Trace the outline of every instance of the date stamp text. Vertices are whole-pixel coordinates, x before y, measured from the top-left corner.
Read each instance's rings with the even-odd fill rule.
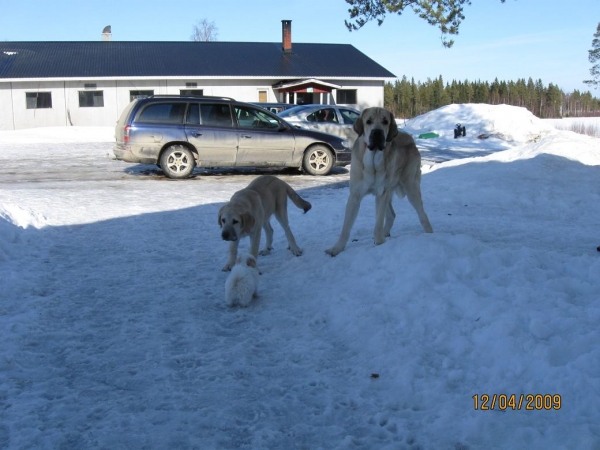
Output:
[[[474,402],[474,410],[528,410],[532,411],[549,410],[560,410],[562,406],[562,400],[561,395],[557,394],[475,394],[472,398]]]

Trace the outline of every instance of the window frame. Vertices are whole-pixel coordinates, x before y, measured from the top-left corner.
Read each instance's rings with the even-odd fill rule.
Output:
[[[139,90],[131,90],[129,91],[130,97],[130,102],[138,98],[146,98],[154,95],[154,89],[141,90],[137,89]]]
[[[192,89],[189,88],[185,89],[180,89],[180,96],[195,97],[203,97],[204,95],[204,89]]]
[[[104,107],[104,90],[94,90],[82,91],[78,91],[79,95],[79,108],[98,107]],[[96,98],[101,99],[96,105]],[[92,104],[81,104],[84,103],[90,103],[89,101],[90,99]],[[84,102],[81,101],[84,100]]]
[[[26,109],[52,109],[52,91],[42,91],[40,92],[26,92]],[[31,101],[30,100],[35,100],[35,107]]]
[[[357,104],[357,89],[336,89],[336,104]],[[347,101],[352,100],[354,101]],[[347,97],[350,96],[350,98]]]

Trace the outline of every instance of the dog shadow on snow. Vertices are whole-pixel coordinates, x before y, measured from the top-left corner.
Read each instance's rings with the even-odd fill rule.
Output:
[[[217,220],[218,210],[225,202],[218,202],[177,210],[146,213],[85,224],[22,229],[15,226],[13,231],[16,236],[12,245],[22,242],[35,242],[43,257],[32,256],[31,252],[14,251],[20,267],[41,267],[37,279],[39,291],[60,290],[65,298],[86,296],[121,301],[131,298],[149,299],[167,299],[176,303],[184,296],[196,299],[214,298],[218,302],[223,299],[226,274],[220,270],[227,259],[228,243],[222,240]],[[320,253],[324,265],[333,259],[324,253],[337,239],[341,230],[348,189],[348,169],[336,167],[329,183],[324,184],[317,178],[318,185],[302,188],[295,184],[295,180],[311,178],[303,175],[287,175],[288,171],[263,170],[243,171],[240,175],[250,181],[259,175],[270,174],[280,177],[291,185],[304,198],[313,204],[313,209],[306,214],[314,216],[310,226],[319,236],[320,246],[309,245],[302,237],[308,224],[300,218],[302,214],[288,201],[291,228],[298,236],[298,243],[304,252],[302,258],[311,253]],[[435,232],[443,232],[449,215],[435,198],[443,198],[446,177],[475,163],[471,163],[423,174],[422,185],[423,199]],[[476,163],[479,170],[488,167],[510,168],[521,173],[538,173],[540,164],[546,167],[575,170],[597,178],[598,168],[557,156],[541,155],[535,158],[507,163],[492,161]],[[237,171],[199,171],[198,177],[220,177],[224,183],[240,181]],[[272,219],[277,244],[274,253],[289,252],[283,242],[283,231],[276,220]],[[362,223],[371,228],[376,220],[368,208],[360,208],[359,218]],[[420,230],[416,213],[411,208],[402,213],[403,217]],[[322,228],[318,214],[332,214],[340,219],[322,221],[327,229]],[[403,233],[401,224],[396,224],[392,230],[392,237]],[[334,206],[330,201],[333,191],[338,198]],[[245,251],[249,242],[242,242],[239,251]],[[395,197],[393,201],[396,206],[399,202],[408,203]],[[319,211],[320,200],[327,208]],[[182,183],[195,182],[192,180],[176,181]],[[261,240],[261,249],[264,243],[264,231]],[[23,285],[26,290],[37,289]],[[463,172],[468,176],[473,169]],[[23,279],[32,282],[31,276]],[[258,258],[259,267],[263,257]]]

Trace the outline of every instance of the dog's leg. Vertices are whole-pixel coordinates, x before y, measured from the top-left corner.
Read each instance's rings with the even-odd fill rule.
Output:
[[[334,256],[338,255],[345,247],[349,238],[350,233],[359,211],[362,197],[359,193],[350,193],[347,201],[343,226],[340,236],[334,246],[326,251],[329,255]]]
[[[409,201],[417,213],[421,224],[423,228],[426,233],[433,233],[432,227],[423,206],[420,188],[419,184],[414,182],[406,186],[407,196]]]
[[[379,245],[385,242],[386,234],[384,227],[384,223],[385,219],[389,216],[390,200],[391,194],[389,190],[385,190],[382,194],[376,196],[376,218],[374,232],[374,241],[375,245]]]
[[[234,266],[236,261],[239,242],[239,239],[235,241],[230,241],[229,250],[229,258],[226,264],[222,269],[224,271],[230,271],[233,266]]]
[[[270,253],[273,249],[272,245],[273,239],[273,235],[274,231],[270,223],[270,219],[267,219],[264,224],[263,228],[265,232],[266,240],[265,248],[261,251],[260,250],[260,255],[263,256],[270,254]]]
[[[250,235],[250,253],[254,256],[256,260],[258,260],[260,241],[261,237],[261,233],[262,231],[260,227],[256,226],[252,231]]]
[[[282,227],[285,233],[289,246],[289,250],[296,256],[302,255],[302,249],[300,249],[296,242],[293,234],[289,225],[287,210],[287,205],[285,204],[285,208],[280,209],[275,212],[275,216],[278,221]]]
[[[387,209],[384,228],[384,234],[385,238],[390,237],[391,229],[393,225],[396,215],[392,205],[392,195],[390,195],[390,199],[388,208]]]

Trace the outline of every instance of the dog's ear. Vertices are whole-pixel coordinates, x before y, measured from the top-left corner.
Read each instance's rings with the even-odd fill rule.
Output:
[[[394,117],[393,113],[392,113],[388,111],[390,123],[386,140],[387,142],[391,142],[398,134],[398,127]]]
[[[246,259],[246,264],[248,267],[257,268],[257,264],[255,258],[252,256],[248,256]]]
[[[353,130],[359,135],[357,136],[361,136],[364,134],[364,130],[363,117],[365,113],[365,109],[361,114],[355,121],[353,125]]]
[[[220,228],[222,228],[222,224],[221,219],[222,212],[225,206],[224,204],[219,210],[218,215],[218,223]]]
[[[241,213],[242,229],[245,233],[250,233],[254,227],[255,225],[255,220],[253,216],[253,215],[248,212]]]

